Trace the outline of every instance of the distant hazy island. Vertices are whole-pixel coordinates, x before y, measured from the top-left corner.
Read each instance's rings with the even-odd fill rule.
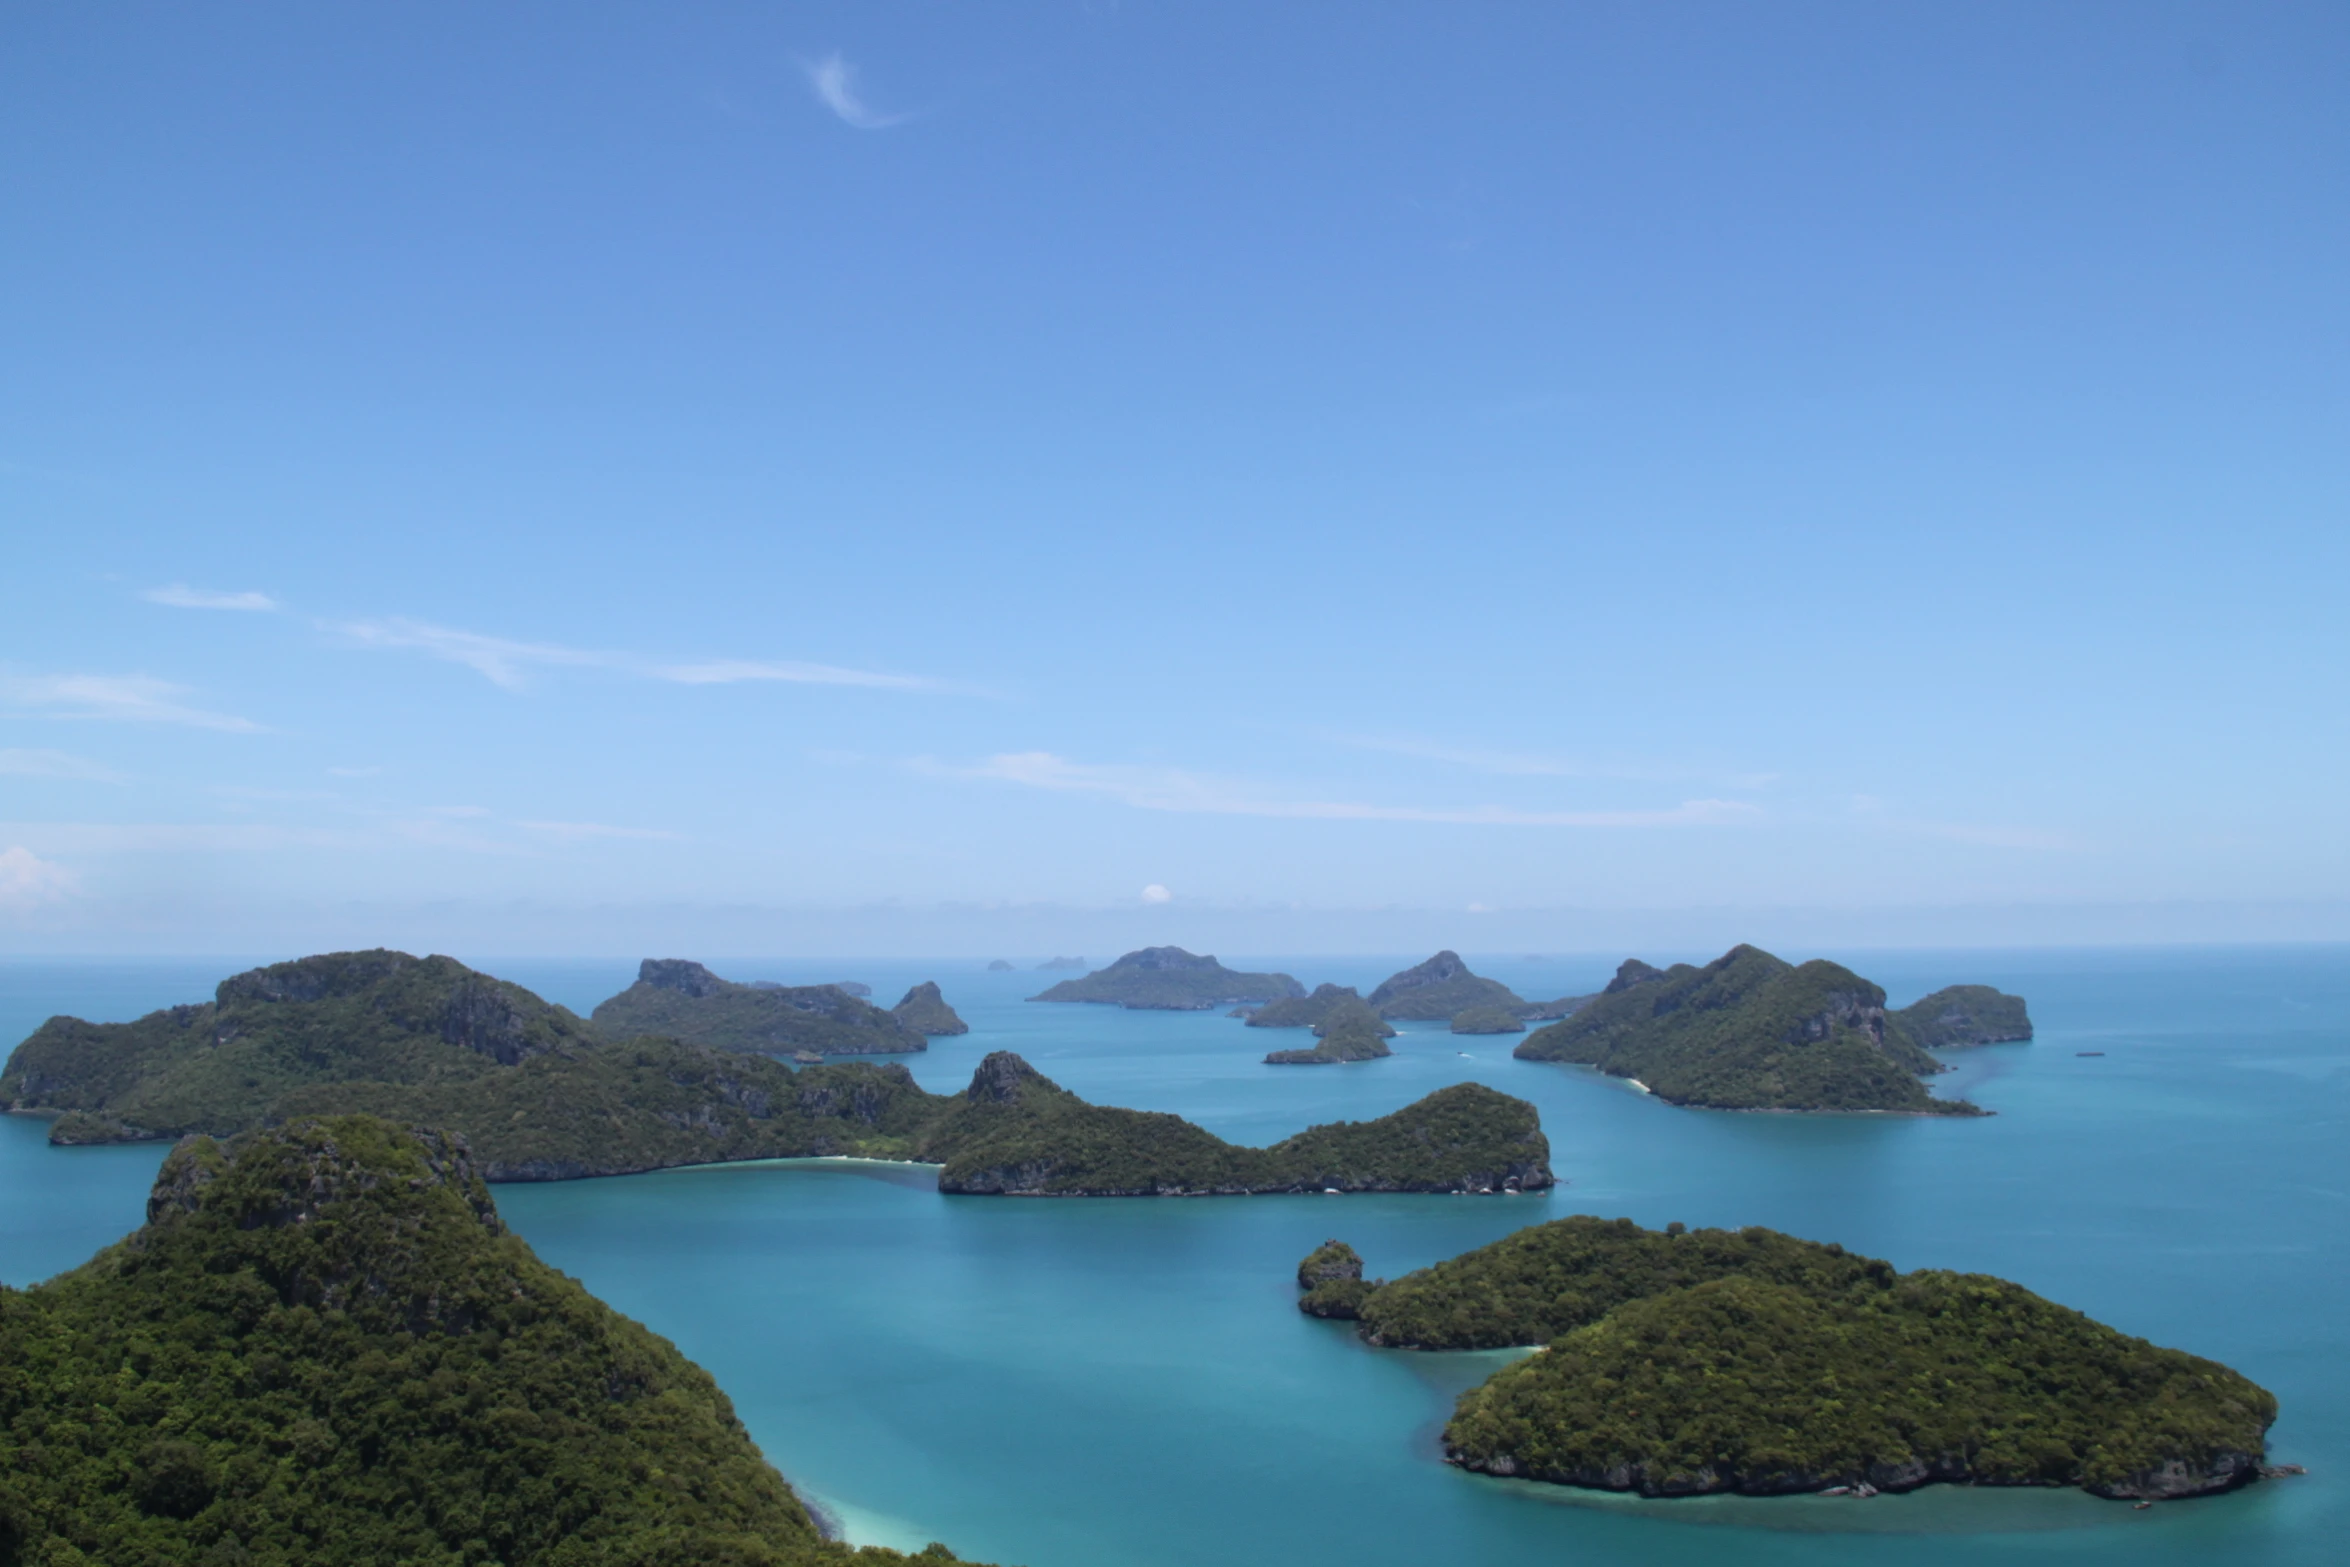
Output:
[[[1884,990],[1836,964],[1817,960],[1795,967],[1757,948],[1742,945],[1702,968],[1680,963],[1667,971],[1629,959],[1600,995],[1565,1019],[1532,1032],[1513,1052],[1521,1059],[1587,1064],[1636,1082],[1671,1103],[1733,1109],[1874,1110],[1926,1114],[1981,1114],[1976,1105],[1930,1096],[1918,1078],[1945,1068],[1922,1048],[1913,1030],[1912,1017],[1949,1012],[1972,1018],[1985,1004],[1948,1002],[1954,991],[1937,992],[1903,1013],[1887,1013]],[[2017,1021],[2024,1015],[2021,999],[2001,996]],[[1995,1021],[2010,1018],[2005,1006],[1988,1009]],[[1969,995],[1988,987],[1958,987]],[[1948,1035],[1964,1025],[1942,1025]]]
[[[1333,1007],[1349,1001],[1362,1005],[1362,999],[1354,988],[1325,983],[1317,986],[1309,995],[1286,996],[1243,1011],[1247,1026],[1262,1028],[1311,1028],[1320,1024]]]
[[[1470,1035],[1488,1035],[1526,1032],[1527,1024],[1516,1009],[1495,1005],[1479,1005],[1466,1008],[1451,1018],[1450,1033]]]
[[[719,978],[698,962],[676,959],[646,959],[635,984],[597,1006],[591,1016],[596,1027],[612,1038],[654,1034],[727,1049],[779,1053],[807,1050],[821,1055],[891,1053],[925,1050],[924,1031],[833,984],[796,987],[736,984]]]
[[[2034,1033],[2023,999],[1988,986],[1968,984],[1943,988],[1894,1014],[1917,1044],[1930,1049],[1953,1048],[2032,1040]]]
[[[964,1094],[929,1095],[900,1064],[836,1063],[794,1069],[765,1056],[652,1036],[608,1041],[563,1008],[450,960],[379,951],[324,955],[232,976],[209,1003],[172,1008],[124,1025],[54,1018],[15,1050],[0,1077],[0,1104],[54,1115],[53,1142],[119,1142],[199,1132],[223,1135],[307,1116],[360,1113],[462,1133],[489,1180],[563,1179],[739,1159],[841,1155],[942,1163],[942,1190],[1067,1196],[1296,1190],[1483,1191],[1549,1186],[1548,1152],[1532,1105],[1480,1088],[1445,1089],[1378,1121],[1313,1128],[1269,1150],[1237,1148],[1174,1116],[1090,1105],[1043,1079],[1014,1054],[989,1055]]]
[[[1127,953],[1104,969],[1058,984],[1033,997],[1033,1001],[1113,1004],[1132,1009],[1173,1010],[1204,1010],[1236,1002],[1265,1001],[1304,996],[1304,989],[1291,975],[1241,972],[1227,969],[1212,956],[1195,955],[1178,947],[1160,946]]]
[[[1763,1229],[1649,1232],[1627,1221],[1579,1217],[1543,1224],[1389,1283],[1367,1281],[1353,1248],[1332,1240],[1300,1263],[1301,1310],[1355,1321],[1370,1343],[1423,1350],[1547,1346],[1463,1395],[1443,1435],[1449,1461],[1491,1474],[1659,1496],[1730,1492],[1764,1495],[1863,1487],[1897,1491],[1936,1481],[2077,1486],[2110,1498],[2173,1498],[2229,1489],[2258,1477],[2275,1397],[2224,1365],[2126,1336],[1997,1277],[1929,1270],[1901,1274],[1885,1263]]]
[[[350,1567],[392,1562],[708,1563],[740,1567],[865,1567],[955,1559],[938,1545],[913,1558],[826,1542],[785,1481],[759,1455],[722,1391],[669,1343],[607,1307],[505,1230],[461,1143],[357,1117],[300,1121],[223,1146],[198,1138],[165,1159],[140,1230],[78,1269],[29,1290],[0,1292],[0,1561],[32,1567],[104,1563],[255,1563]]]

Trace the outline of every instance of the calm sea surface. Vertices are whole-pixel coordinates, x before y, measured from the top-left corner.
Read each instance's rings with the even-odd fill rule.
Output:
[[[938,1537],[966,1556],[1033,1567],[1783,1563],[1922,1563],[2335,1564],[2350,1555],[2350,949],[2324,949],[1837,954],[1905,1001],[1948,982],[1988,981],[2028,996],[2039,1040],[1966,1053],[1939,1084],[2000,1113],[1970,1121],[1707,1113],[1675,1109],[1582,1070],[1512,1061],[1511,1042],[1407,1029],[1392,1059],[1343,1068],[1265,1068],[1263,1051],[1292,1041],[1216,1016],[1022,1004],[1053,975],[983,973],[976,963],[716,964],[732,978],[865,979],[887,1005],[912,981],[935,977],[974,1030],[909,1063],[932,1090],[958,1089],[987,1050],[1010,1049],[1096,1102],[1179,1112],[1234,1140],[1268,1142],[1311,1122],[1382,1114],[1446,1083],[1473,1078],[1538,1103],[1563,1187],[1544,1198],[1387,1197],[1028,1201],[939,1197],[926,1170],[818,1161],[497,1189],[501,1210],[542,1256],[671,1339],[718,1378],[770,1459],[862,1542],[914,1545]],[[1348,1239],[1387,1276],[1575,1211],[1699,1225],[1767,1225],[1895,1261],[2001,1274],[2127,1331],[2228,1362],[2279,1395],[2271,1461],[2307,1463],[2311,1476],[2143,1512],[2069,1493],[1972,1493],[1946,1486],[1889,1498],[1629,1502],[1463,1475],[1437,1461],[1436,1436],[1453,1397],[1499,1359],[1376,1351],[1293,1310],[1295,1260],[1328,1235]],[[40,1121],[0,1117],[0,1279],[21,1286],[72,1265],[137,1224],[159,1148],[50,1150]],[[111,1021],[205,994],[236,962],[135,965],[0,963],[0,1042],[13,1042],[53,1011]],[[632,963],[478,962],[583,1012],[634,977]],[[1528,997],[1595,989],[1609,963],[1471,957]],[[1408,957],[1249,961],[1367,988]]]

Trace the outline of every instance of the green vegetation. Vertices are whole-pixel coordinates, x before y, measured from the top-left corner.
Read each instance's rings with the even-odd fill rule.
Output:
[[[1638,1082],[1671,1103],[1736,1109],[1883,1110],[1931,1114],[1981,1114],[1971,1103],[1933,1098],[1916,1078],[1942,1069],[1885,1010],[1883,990],[1836,964],[1817,960],[1796,967],[1754,947],[1742,945],[1702,968],[1681,964],[1664,971],[1634,960],[1626,963],[1602,993],[1570,1017],[1534,1031],[1514,1051],[1521,1059],[1582,1063]]]
[[[1331,1238],[1301,1261],[1297,1276],[1299,1288],[1303,1291],[1298,1307],[1308,1315],[1349,1320],[1357,1318],[1361,1304],[1382,1282],[1364,1280],[1362,1259],[1351,1246]]]
[[[1318,1125],[1262,1150],[1230,1144],[1173,1115],[1092,1106],[1042,1077],[1017,1056],[999,1052],[986,1058],[958,1106],[939,1121],[926,1148],[945,1159],[940,1191],[1016,1195],[1225,1195],[1299,1191],[1480,1192],[1541,1189],[1552,1185],[1547,1143],[1532,1105],[1471,1083],[1445,1088],[1378,1120]]]
[[[926,982],[911,988],[891,1012],[906,1026],[925,1036],[951,1036],[969,1033],[968,1026],[945,1001],[936,982]]]
[[[580,1018],[514,985],[477,973],[450,959],[377,950],[319,956],[248,971],[220,983],[213,1002],[167,1008],[128,1024],[99,1024],[54,1017],[16,1048],[0,1076],[0,1100],[11,1109],[84,1112],[59,1126],[67,1140],[233,1133],[259,1123],[277,1098],[312,1083],[366,1081],[424,1087],[471,1083],[536,1060],[570,1058],[595,1047],[596,1035]]]
[[[1526,1032],[1526,1024],[1516,1010],[1500,1006],[1482,1005],[1464,1009],[1453,1017],[1450,1024],[1450,1032],[1460,1035],[1490,1035]]]
[[[1302,986],[1288,974],[1248,973],[1225,969],[1213,956],[1196,955],[1177,947],[1161,946],[1129,952],[1104,969],[1055,985],[1030,1000],[1044,1002],[1084,1002],[1119,1005],[1130,1009],[1203,1010],[1236,1002],[1269,1001],[1305,995]]]
[[[1474,975],[1456,953],[1446,950],[1415,966],[1392,975],[1375,988],[1367,1002],[1386,1019],[1443,1021],[1472,1006],[1494,1006],[1516,1009],[1526,1003],[1501,983]]]
[[[792,1567],[953,1560],[936,1545],[917,1558],[826,1543],[784,1481],[762,1461],[722,1392],[671,1345],[603,1305],[504,1230],[460,1143],[358,1117],[293,1123],[225,1146],[197,1139],[166,1159],[141,1230],[76,1271],[24,1292],[0,1289],[0,1562],[35,1567],[170,1567],[236,1563],[254,1567],[465,1567],[489,1560],[524,1567]]]
[[[1361,1001],[1354,988],[1325,983],[1316,987],[1310,995],[1284,997],[1245,1012],[1247,1026],[1270,1028],[1311,1027],[1319,1023],[1333,1007],[1350,998]]]
[[[723,980],[695,961],[646,959],[635,985],[595,1007],[592,1022],[609,1038],[654,1034],[725,1049],[774,1054],[811,1050],[824,1055],[912,1052],[927,1049],[922,1030],[837,986],[741,985]]]
[[[1525,1003],[1517,1009],[1518,1018],[1529,1022],[1558,1020],[1572,1015],[1597,998],[1596,993],[1558,998],[1550,1001]]]
[[[1397,1032],[1349,990],[1337,999],[1312,1028],[1319,1041],[1313,1048],[1276,1051],[1265,1056],[1267,1064],[1332,1064],[1381,1058],[1392,1053],[1386,1041]]]
[[[1951,1048],[2030,1040],[2034,1035],[2023,998],[1982,985],[1958,985],[1944,988],[1893,1014],[1916,1043],[1927,1048]]]
[[[1652,1232],[1622,1221],[1580,1217],[1544,1224],[1385,1285],[1360,1283],[1360,1259],[1331,1241],[1300,1266],[1301,1310],[1357,1319],[1370,1342],[1430,1349],[1546,1345],[1463,1396],[1444,1435],[1450,1460],[1489,1473],[1664,1496],[1726,1490],[1768,1494],[1850,1486],[1903,1489],[1934,1481],[2077,1485],[2107,1497],[2173,1497],[2226,1489],[2257,1476],[2274,1397],[2223,1365],[2129,1337],[1995,1277],[1935,1271],[1900,1274],[1885,1263],[1763,1229]]]
[[[1548,1185],[1547,1150],[1531,1105],[1479,1089],[1471,1100],[1436,1095],[1363,1127],[1316,1128],[1270,1150],[1236,1148],[1177,1118],[1090,1105],[1041,1078],[1014,1054],[989,1055],[964,1095],[929,1095],[899,1063],[831,1062],[794,1069],[766,1056],[651,1036],[607,1042],[560,1008],[446,959],[375,953],[334,955],[255,971],[224,982],[213,1005],[174,1008],[123,1026],[54,1019],[18,1050],[0,1080],[13,1108],[59,1112],[53,1142],[106,1142],[201,1132],[223,1135],[302,1118],[359,1113],[463,1135],[491,1181],[563,1179],[741,1159],[840,1155],[944,1163],[943,1190],[1069,1194],[1317,1189],[1462,1190]]]

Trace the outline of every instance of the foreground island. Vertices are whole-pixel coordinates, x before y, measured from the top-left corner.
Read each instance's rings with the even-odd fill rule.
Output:
[[[2168,1499],[2231,1489],[2258,1477],[2275,1397],[2224,1365],[2127,1336],[1997,1277],[1932,1270],[1899,1273],[1886,1263],[1765,1229],[1648,1231],[1628,1221],[1575,1217],[1537,1226],[1390,1283],[1368,1280],[1353,1248],[1331,1240],[1299,1264],[1302,1311],[1355,1321],[1367,1342],[1408,1349],[1543,1347],[1462,1396],[1443,1436],[1449,1461],[1484,1473],[1656,1496],[1907,1489],[1933,1482],[2076,1486],[2106,1498]]]
[[[360,1117],[300,1121],[227,1144],[191,1139],[164,1161],[141,1229],[79,1269],[30,1290],[0,1292],[0,1560],[40,1567],[104,1563],[241,1563],[256,1567],[369,1567],[389,1562],[820,1567],[955,1560],[938,1544],[915,1557],[827,1542],[782,1477],[761,1458],[722,1391],[666,1341],[610,1309],[506,1231],[461,1142]]]
[[[1743,944],[1703,967],[1679,963],[1666,970],[1629,959],[1599,995],[1564,1019],[1530,1033],[1513,1052],[1519,1059],[1583,1064],[1632,1081],[1670,1103],[1724,1109],[1876,1111],[1940,1115],[1982,1115],[1977,1105],[1933,1097],[1918,1079],[1946,1069],[1921,1046],[1916,1025],[1932,1018],[1936,1043],[1957,1043],[1964,1034],[2019,1026],[2024,1003],[1984,987],[1959,987],[1930,996],[1906,1012],[1888,1013],[1883,989],[1835,963],[1816,960],[1797,966]]]

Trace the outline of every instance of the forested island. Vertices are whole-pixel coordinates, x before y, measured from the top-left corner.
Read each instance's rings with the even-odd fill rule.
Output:
[[[837,985],[794,986],[737,984],[720,978],[698,962],[675,959],[646,959],[640,966],[638,982],[594,1008],[591,1021],[610,1038],[653,1034],[728,1049],[766,1053],[814,1052],[820,1055],[899,1053],[926,1049],[925,1030]]]
[[[734,1567],[841,1567],[955,1560],[943,1545],[912,1556],[827,1542],[784,1480],[760,1456],[717,1385],[666,1341],[604,1305],[506,1231],[461,1142],[360,1117],[298,1121],[224,1145],[195,1138],[165,1159],[141,1229],[78,1269],[25,1291],[0,1287],[0,1561],[43,1567],[106,1563],[327,1567],[492,1560],[527,1567],[718,1564]]]
[[[2023,998],[2001,992],[1991,986],[1970,984],[1946,987],[1893,1014],[1918,1045],[1931,1049],[1971,1047],[1990,1044],[2028,1041],[2035,1035]]]
[[[1316,1027],[1336,1007],[1349,1000],[1361,1006],[1362,999],[1354,987],[1325,983],[1317,986],[1309,995],[1284,997],[1244,1011],[1247,1026],[1265,1028]],[[1391,1037],[1394,1031],[1390,1028],[1386,1031]]]
[[[1150,1010],[1204,1010],[1237,1002],[1264,1002],[1306,995],[1302,986],[1288,974],[1243,972],[1227,969],[1212,955],[1196,955],[1178,947],[1162,946],[1130,951],[1105,968],[1053,986],[1029,1000],[1041,1002],[1094,1003]]]
[[[958,1036],[969,1032],[968,1026],[945,1000],[936,982],[926,981],[911,988],[891,1011],[906,1026],[925,1036]]]
[[[1501,982],[1475,975],[1455,952],[1444,949],[1422,963],[1390,976],[1372,991],[1366,1001],[1384,1018],[1412,1021],[1444,1021],[1469,1008],[1487,1005],[1515,1010],[1527,1004]]]
[[[1393,1053],[1386,1041],[1397,1033],[1349,988],[1310,1027],[1319,1040],[1313,1048],[1275,1051],[1264,1057],[1267,1064],[1332,1064],[1381,1058]]]
[[[1764,1495],[1863,1487],[1895,1491],[1933,1482],[2077,1486],[2107,1498],[2175,1498],[2229,1489],[2258,1477],[2275,1397],[2222,1364],[2129,1337],[1998,1277],[1931,1270],[1900,1273],[1886,1263],[1768,1230],[1646,1230],[1628,1221],[1581,1216],[1542,1224],[1390,1283],[1366,1280],[1354,1249],[1331,1240],[1299,1264],[1302,1311],[1355,1321],[1369,1343],[1422,1350],[1542,1346],[1462,1396],[1443,1436],[1448,1460],[1485,1473],[1657,1496],[1728,1492]]]
[[[1887,1013],[1883,989],[1834,963],[1816,960],[1797,966],[1743,944],[1703,967],[1681,964],[1662,970],[1634,959],[1624,963],[1602,993],[1566,1019],[1538,1029],[1515,1048],[1520,1059],[1586,1064],[1634,1081],[1670,1103],[1728,1109],[1866,1110],[1965,1115],[1984,1113],[1966,1101],[1938,1099],[1927,1092],[1919,1077],[1946,1069],[1917,1043],[1907,1013]],[[1928,1008],[1953,993],[1940,992],[1917,1005]]]
[[[1294,1190],[1512,1190],[1550,1185],[1546,1146],[1532,1105],[1486,1090],[1444,1090],[1379,1121],[1314,1128],[1270,1150],[1236,1148],[1173,1116],[1091,1105],[1044,1079],[1011,1053],[989,1055],[964,1094],[927,1094],[900,1063],[834,1062],[795,1069],[762,1055],[652,1036],[609,1041],[564,1009],[446,958],[379,952],[322,955],[224,980],[212,1003],[170,1008],[125,1025],[53,1019],[14,1051],[0,1077],[0,1104],[54,1115],[52,1142],[99,1142],[238,1132],[309,1116],[362,1113],[463,1134],[489,1180],[564,1179],[742,1159],[844,1155],[942,1164],[942,1190],[1079,1195]]]

